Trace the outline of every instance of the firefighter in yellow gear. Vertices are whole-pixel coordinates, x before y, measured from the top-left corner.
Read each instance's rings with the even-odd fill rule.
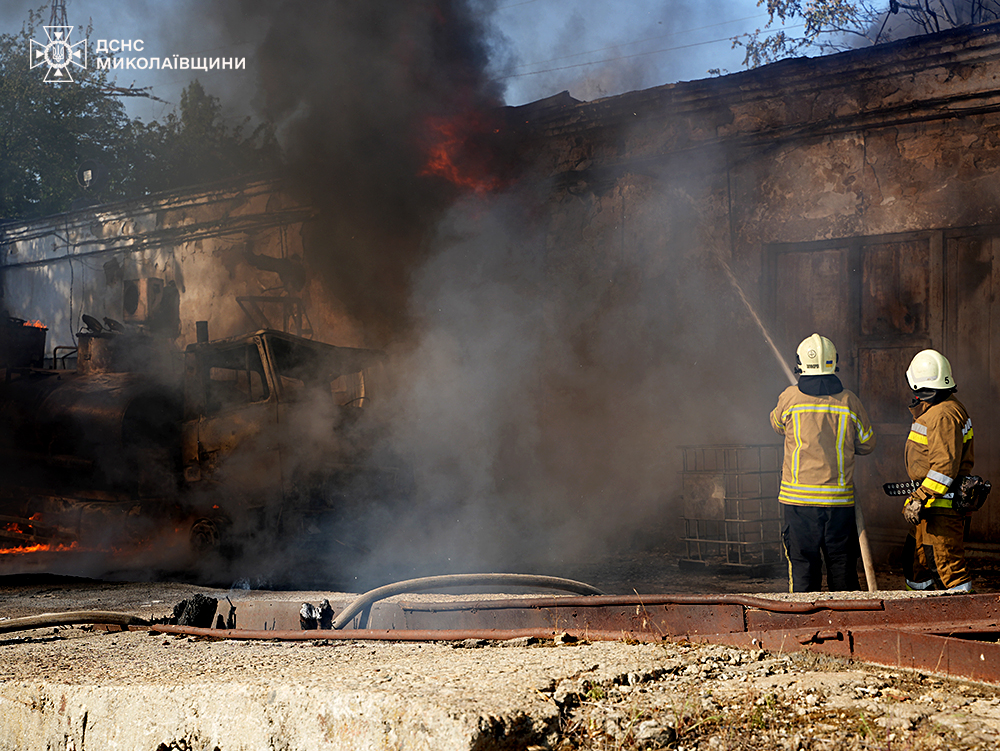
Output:
[[[971,419],[965,407],[955,396],[956,386],[949,361],[935,349],[920,351],[913,359],[905,373],[914,397],[909,409],[914,419],[905,444],[905,461],[909,478],[921,484],[906,500],[902,514],[914,527],[906,546],[907,556],[904,567],[907,588],[917,590],[932,589],[936,585],[948,591],[957,593],[972,592],[971,576],[966,566],[964,542],[969,517],[952,509],[953,491],[959,487],[959,478],[970,474],[974,463],[974,439]]]
[[[782,540],[789,569],[789,592],[818,591],[822,587],[823,563],[825,559],[828,590],[833,591],[856,590],[860,588],[857,570],[858,547],[854,506],[854,456],[872,453],[876,444],[876,437],[867,413],[858,396],[844,388],[836,374],[838,355],[832,341],[818,334],[814,334],[801,342],[797,350],[798,383],[783,390],[770,417],[772,428],[784,438],[784,454],[779,497],[783,512]]]

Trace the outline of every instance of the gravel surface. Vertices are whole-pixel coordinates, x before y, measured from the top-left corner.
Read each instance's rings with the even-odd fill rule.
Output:
[[[145,696],[143,689],[196,689],[250,696],[284,695],[290,688],[300,694],[402,698],[409,703],[454,715],[489,719],[492,724],[469,743],[474,748],[605,749],[658,748],[687,749],[993,749],[1000,746],[1000,693],[993,687],[857,665],[805,653],[781,655],[716,646],[624,644],[489,643],[431,644],[343,642],[219,642],[138,632],[108,633],[75,627],[42,630],[0,640],[0,684],[26,686],[43,679],[50,686],[122,689]],[[196,733],[164,749],[195,747]]]
[[[111,633],[87,627],[59,627],[0,635],[0,745],[0,750],[44,747],[77,748],[132,748],[165,751],[294,748],[367,749],[524,749],[562,751],[577,749],[783,749],[808,751],[834,749],[1000,749],[1000,693],[995,687],[846,662],[809,653],[779,654],[691,644],[564,643],[515,641],[497,643],[235,642],[128,632]],[[0,577],[0,619],[84,609],[125,612],[148,619],[169,617],[177,603],[199,593],[218,598],[320,602],[336,592],[209,588],[174,582],[108,582],[43,575]],[[781,578],[744,578],[705,572],[678,573],[675,560],[625,554],[601,566],[545,572],[589,582],[611,593],[757,593],[779,599],[821,599],[831,594],[787,595]],[[29,744],[10,741],[28,719],[56,714],[61,725]],[[879,585],[896,589],[848,597],[906,598],[898,571],[879,571]],[[999,591],[997,573],[989,570],[975,582],[979,592]],[[143,727],[142,742],[121,742],[128,726]]]
[[[397,748],[542,749],[817,749],[992,749],[1000,747],[1000,692],[994,687],[856,664],[808,653],[776,654],[725,647],[677,644],[478,642],[421,644],[350,642],[223,642],[137,632],[110,633],[87,627],[58,627],[0,636],[0,688],[6,696],[49,696],[41,689],[121,691],[155,704],[160,691],[230,695],[281,718],[284,748],[313,748],[291,727],[295,722],[282,714],[304,697],[335,696],[374,702],[366,713],[386,712],[405,725],[405,706],[420,715],[425,726],[435,727],[433,718],[463,718],[473,730],[450,746],[439,733],[426,747],[399,730]],[[79,609],[117,610],[149,618],[168,617],[176,603],[199,592],[219,598],[220,590],[175,583],[111,583],[37,577],[33,580],[0,580],[2,618]],[[183,730],[168,731],[149,751],[176,751],[204,747],[207,731],[186,719]],[[316,601],[331,593],[231,590],[230,597]],[[213,741],[219,750],[254,747],[224,734]],[[300,713],[315,724],[326,712],[311,705]],[[91,697],[91,735],[95,737],[98,714]],[[772,592],[765,595],[782,599],[818,598]],[[208,708],[175,711],[210,716]],[[315,748],[350,748],[331,741]]]
[[[678,645],[664,648],[669,655],[665,663],[602,682],[579,679],[579,705],[565,713],[559,748],[613,749],[636,748],[705,749],[774,749],[830,751],[844,749],[994,749],[1000,746],[1000,693],[993,687],[859,665],[804,652],[782,655],[712,646]]]

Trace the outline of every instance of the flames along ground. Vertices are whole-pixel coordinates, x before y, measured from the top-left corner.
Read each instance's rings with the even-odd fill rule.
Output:
[[[49,552],[107,555],[113,565],[190,568],[216,558],[238,559],[244,554],[287,543],[313,554],[330,540],[358,535],[360,518],[376,498],[384,505],[405,495],[409,478],[405,466],[386,456],[373,460],[379,427],[369,414],[384,385],[384,356],[376,351],[332,346],[275,331],[189,345],[184,353],[172,351],[168,342],[139,331],[110,331],[91,318],[88,330],[79,333],[75,370],[43,366],[44,329],[33,328],[28,350],[19,339],[30,328],[16,320],[7,320],[5,378],[0,385],[0,407],[4,439],[0,449],[5,478],[0,529],[4,556]]]

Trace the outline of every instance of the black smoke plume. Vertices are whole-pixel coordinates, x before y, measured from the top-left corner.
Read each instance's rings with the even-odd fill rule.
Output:
[[[230,34],[243,37],[266,25],[267,32],[252,61],[260,76],[257,103],[263,115],[276,124],[286,152],[288,185],[321,214],[308,240],[307,264],[322,276],[328,289],[372,340],[381,345],[406,326],[409,276],[428,255],[427,237],[457,192],[453,183],[426,172],[429,149],[439,136],[434,125],[479,113],[488,118],[501,102],[502,90],[488,80],[487,67],[498,40],[491,38],[488,23],[491,4],[469,0],[394,0],[387,2],[292,0],[277,3],[260,0],[232,0],[218,9]]]

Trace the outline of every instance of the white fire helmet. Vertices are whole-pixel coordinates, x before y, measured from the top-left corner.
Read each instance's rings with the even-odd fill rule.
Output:
[[[799,372],[805,376],[826,375],[835,373],[837,369],[838,356],[836,348],[829,339],[818,334],[814,334],[802,341],[797,349],[797,362]]]
[[[941,389],[950,389],[956,387],[949,361],[940,353],[933,349],[925,349],[914,356],[906,372],[907,379],[911,389],[916,390],[924,388]]]

